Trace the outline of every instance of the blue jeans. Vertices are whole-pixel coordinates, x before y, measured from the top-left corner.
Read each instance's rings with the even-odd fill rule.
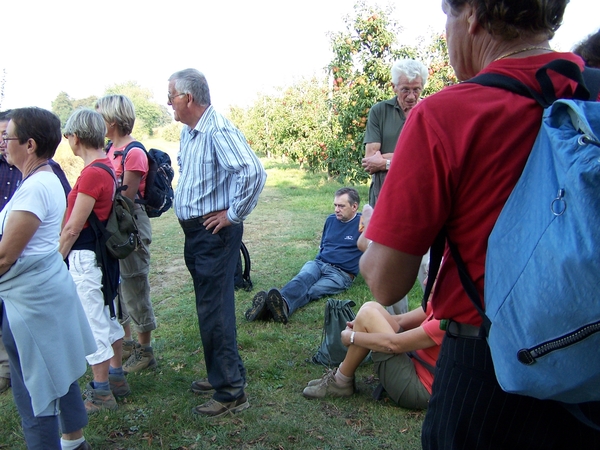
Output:
[[[2,312],[2,337],[10,362],[12,391],[14,400],[22,421],[22,425],[25,441],[29,450],[61,450],[59,430],[65,433],[71,433],[85,427],[88,422],[87,414],[82,399],[78,382],[74,381],[65,395],[56,401],[54,407],[50,407],[40,416],[34,416],[29,393],[25,385],[18,352],[8,320],[5,312]]]
[[[246,378],[246,371],[238,352],[235,309],[234,284],[234,276],[239,256],[243,231],[243,224],[227,226],[214,235],[202,225],[203,218],[180,221],[185,236],[184,255],[185,261],[194,283],[198,320],[208,376],[208,380],[215,389],[214,399],[222,403],[234,401],[243,395]]]
[[[289,316],[295,311],[312,301],[327,295],[332,295],[345,291],[351,286],[353,279],[349,274],[332,265],[319,260],[307,261],[298,274],[279,291],[289,307]]]

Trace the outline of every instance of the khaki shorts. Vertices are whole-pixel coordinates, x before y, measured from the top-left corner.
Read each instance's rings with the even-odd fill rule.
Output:
[[[146,213],[139,204],[135,204],[135,210],[140,237],[142,244],[126,258],[119,261],[121,280],[120,287],[121,301],[119,306],[122,314],[121,324],[124,326],[132,322],[134,330],[138,332],[147,332],[156,329],[156,321],[150,297],[150,286],[148,278],[150,267],[150,253],[149,248],[152,237],[152,233],[150,221]]]
[[[410,409],[427,409],[430,397],[429,393],[422,383],[417,375],[413,360],[406,354],[389,354],[376,352],[372,352],[371,356],[374,363],[374,368],[379,377],[379,379],[389,397],[396,402],[399,406]]]

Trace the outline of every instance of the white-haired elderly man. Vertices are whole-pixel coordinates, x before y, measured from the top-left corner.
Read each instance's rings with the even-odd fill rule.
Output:
[[[396,96],[391,99],[377,103],[370,109],[364,138],[365,150],[365,157],[362,161],[362,165],[371,176],[372,180],[369,192],[369,204],[374,207],[389,169],[398,138],[408,115],[409,111],[418,103],[422,91],[427,80],[428,70],[421,62],[411,59],[403,59],[395,62],[391,69],[392,86]]]
[[[375,206],[391,163],[396,144],[409,112],[417,104],[428,77],[428,69],[421,62],[411,59],[402,59],[395,62],[391,69],[392,87],[396,94],[394,98],[376,103],[370,110],[364,139],[365,149],[365,157],[362,161],[362,165],[371,176],[372,180],[369,191],[369,205]],[[408,300],[406,296],[386,309],[392,314],[402,314],[408,312]],[[426,267],[428,262],[428,255],[424,256],[418,278],[423,281]]]

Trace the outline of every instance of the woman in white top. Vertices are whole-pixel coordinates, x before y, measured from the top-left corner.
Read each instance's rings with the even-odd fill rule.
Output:
[[[23,177],[18,189],[0,214],[0,297],[4,300],[2,316],[2,335],[9,357],[14,400],[22,420],[23,431],[28,449],[91,449],[82,434],[82,429],[88,422],[77,380],[86,370],[85,356],[96,351],[95,342],[72,279],[58,251],[58,240],[66,205],[63,188],[48,163],[61,140],[60,119],[50,112],[39,108],[23,108],[12,111],[6,132],[2,136],[2,145],[8,162],[21,170]],[[59,428],[63,434],[60,440]]]

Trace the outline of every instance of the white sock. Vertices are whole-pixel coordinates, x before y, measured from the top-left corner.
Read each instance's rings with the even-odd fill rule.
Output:
[[[352,383],[354,379],[354,377],[350,377],[346,376],[340,371],[341,367],[341,365],[340,365],[337,370],[335,374],[335,379],[337,384],[341,386],[346,386]]]
[[[74,440],[66,440],[62,438],[61,439],[61,446],[62,450],[73,450],[75,449],[85,441],[85,437],[82,436],[81,438]]]

